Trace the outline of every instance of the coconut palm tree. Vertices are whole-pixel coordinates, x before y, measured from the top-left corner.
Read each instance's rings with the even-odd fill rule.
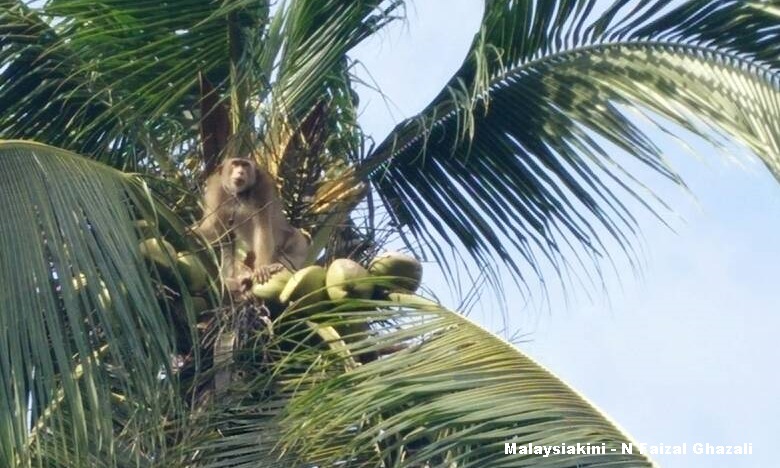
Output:
[[[486,0],[481,24],[461,66],[438,95],[414,117],[401,122],[388,136],[363,134],[357,120],[359,105],[349,50],[403,16],[404,0],[167,1],[0,0],[0,204],[4,207],[0,239],[0,461],[5,466],[283,466],[651,466],[646,456],[622,450],[631,439],[586,400],[514,347],[433,301],[406,292],[368,299],[292,303],[283,309],[252,301],[229,302],[221,297],[216,254],[185,228],[199,217],[198,198],[202,182],[227,151],[254,155],[276,181],[291,223],[310,232],[318,263],[346,256],[365,263],[390,243],[399,243],[452,271],[460,261],[479,266],[487,286],[500,290],[506,275],[521,289],[550,265],[560,274],[603,262],[613,244],[630,256],[636,222],[623,200],[634,197],[651,209],[659,206],[624,164],[632,158],[677,183],[683,184],[629,112],[638,111],[669,132],[689,131],[714,141],[723,136],[750,147],[775,175],[780,175],[780,37],[777,6],[763,1],[706,0],[626,2]],[[536,451],[553,445],[562,453],[545,457]],[[606,448],[604,454],[577,450],[577,445]]]

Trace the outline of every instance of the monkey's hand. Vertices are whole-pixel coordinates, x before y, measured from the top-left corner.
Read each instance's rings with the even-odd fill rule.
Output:
[[[272,276],[285,268],[283,264],[279,263],[273,263],[266,265],[256,266],[254,273],[254,277],[257,282],[262,284],[268,281]]]

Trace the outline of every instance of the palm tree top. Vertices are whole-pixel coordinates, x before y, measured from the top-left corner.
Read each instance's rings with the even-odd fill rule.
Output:
[[[778,65],[774,9],[762,2],[696,0],[678,3],[617,1],[600,9],[597,1],[563,2],[486,1],[482,21],[462,65],[444,88],[419,114],[404,121],[372,148],[356,123],[357,105],[348,51],[402,14],[403,1],[317,2],[294,1],[270,8],[266,2],[166,2],[143,5],[117,0],[84,9],[77,0],[58,0],[40,4],[10,3],[3,18],[7,34],[4,56],[6,83],[0,94],[8,110],[0,126],[5,137],[35,138],[72,149],[118,166],[176,173],[186,169],[198,144],[198,72],[216,84],[220,98],[237,102],[230,110],[234,129],[250,127],[268,153],[284,152],[289,138],[319,103],[327,102],[328,141],[317,157],[353,164],[370,181],[390,224],[403,227],[409,247],[446,265],[457,259],[440,248],[449,244],[487,270],[489,278],[498,284],[501,264],[517,279],[539,276],[544,263],[563,273],[578,256],[598,262],[612,253],[603,246],[608,237],[631,256],[633,235],[639,227],[619,197],[626,195],[646,203],[654,197],[640,182],[633,180],[616,153],[626,153],[663,176],[682,184],[654,143],[626,114],[628,107],[649,112],[663,126],[676,125],[711,139],[713,128],[749,146],[777,175],[778,153],[775,107]],[[26,105],[41,109],[33,114],[19,112]],[[663,204],[648,202],[651,209],[663,209]]]
[[[366,135],[361,128],[351,49],[403,16],[404,0],[288,0],[273,6],[265,0],[159,1],[8,0],[0,2],[0,140],[0,196],[12,222],[0,227],[0,268],[8,282],[0,315],[0,382],[0,458],[12,465],[35,459],[52,466],[108,460],[114,465],[153,465],[161,460],[220,466],[243,460],[287,467],[287,455],[308,454],[321,465],[354,459],[379,466],[411,466],[422,463],[475,466],[527,466],[539,460],[496,455],[505,440],[544,442],[563,438],[612,443],[626,437],[597,410],[544,369],[469,322],[431,303],[404,296],[399,304],[352,301],[322,312],[291,308],[292,326],[265,338],[263,350],[282,350],[280,359],[267,359],[251,341],[239,347],[252,370],[239,397],[208,402],[199,414],[198,380],[179,386],[170,356],[199,334],[194,294],[187,293],[184,275],[149,271],[136,246],[140,230],[133,219],[150,220],[178,252],[194,248],[183,227],[197,217],[199,183],[226,151],[257,155],[276,182],[292,225],[308,229],[325,256],[337,257],[349,247],[369,254],[397,238],[419,255],[438,261],[452,277],[459,262],[478,267],[474,275],[501,290],[506,270],[521,287],[551,267],[560,279],[577,269],[595,277],[617,249],[632,259],[637,223],[626,196],[655,212],[666,208],[629,168],[635,161],[677,184],[684,185],[647,132],[629,116],[637,110],[667,132],[687,131],[716,142],[719,135],[747,145],[776,177],[780,174],[780,46],[777,10],[771,2],[725,0],[651,1],[549,1],[486,0],[480,24],[459,68],[429,104],[385,135]],[[357,367],[352,357],[400,342],[410,350]],[[377,334],[351,342],[348,330],[355,316],[376,327]],[[592,458],[591,465],[649,466],[644,457]],[[550,467],[583,464],[576,457],[549,461]]]

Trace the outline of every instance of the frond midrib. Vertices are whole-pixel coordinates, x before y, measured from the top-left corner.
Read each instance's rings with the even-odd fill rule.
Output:
[[[484,100],[490,92],[500,88],[500,83],[512,77],[521,75],[524,70],[536,68],[541,64],[562,58],[566,59],[554,63],[558,64],[569,61],[568,56],[578,57],[592,51],[600,52],[623,47],[642,49],[661,49],[700,59],[708,55],[716,58],[718,64],[737,65],[737,68],[751,72],[759,76],[765,77],[767,81],[780,88],[780,72],[773,71],[769,66],[763,63],[750,60],[742,55],[709,47],[699,44],[681,43],[653,40],[635,40],[629,40],[597,43],[566,49],[509,67],[504,71],[491,77],[486,91],[475,99]]]
[[[600,53],[614,49],[625,48],[664,50],[698,59],[708,56],[715,57],[716,63],[728,65],[766,79],[766,81],[780,91],[780,74],[764,63],[752,61],[738,54],[698,44],[672,42],[653,40],[633,40],[604,42],[565,49],[508,67],[488,79],[489,83],[481,93],[473,98],[473,108],[481,106],[486,110],[489,105],[491,94],[507,86],[509,80],[571,62],[587,53]],[[444,114],[432,122],[428,121],[424,125],[428,128],[423,132],[419,132],[411,139],[391,151],[386,160],[392,159],[425,138],[436,128],[444,125],[465,111],[450,100],[436,104],[434,108]],[[423,126],[424,117],[420,117],[416,120]]]

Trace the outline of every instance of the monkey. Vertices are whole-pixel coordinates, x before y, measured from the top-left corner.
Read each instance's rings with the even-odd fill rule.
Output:
[[[250,158],[228,158],[206,180],[203,198],[203,217],[193,230],[210,243],[220,243],[222,247],[222,279],[228,290],[233,292],[249,290],[254,279],[264,284],[272,274],[286,267],[294,271],[302,267],[309,251],[309,240],[301,231],[291,226],[284,214],[281,201],[276,192],[275,185],[270,175]],[[235,248],[240,245],[247,247],[247,259],[243,262],[235,263]]]

